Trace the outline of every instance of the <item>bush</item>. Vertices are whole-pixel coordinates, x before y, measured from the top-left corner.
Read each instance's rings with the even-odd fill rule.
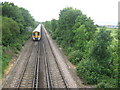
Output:
[[[16,43],[11,46],[14,47],[18,50],[20,50],[22,47],[21,43]]]
[[[8,65],[10,60],[11,60],[11,56],[3,54],[2,59],[2,74],[4,74],[4,70],[6,69]]]
[[[45,22],[45,26],[48,30],[52,36],[52,38],[56,40],[59,45],[62,46],[63,49],[66,55],[68,55],[69,60],[74,64],[77,66],[77,72],[78,76],[82,77],[86,83],[91,84],[98,84],[98,87],[105,88],[103,87],[108,87],[108,85],[112,85],[110,86],[115,87],[116,83],[114,79],[118,79],[118,55],[117,56],[119,49],[118,51],[117,44],[117,34],[114,40],[113,37],[112,39],[111,32],[106,30],[105,28],[101,28],[100,30],[97,30],[97,28],[93,21],[85,15],[79,10],[74,9],[70,8],[66,8],[60,11],[60,12],[58,21],[56,20]],[[112,83],[108,83],[111,82],[112,80]],[[111,44],[112,42],[113,44],[113,45]],[[104,79],[105,81],[105,82],[103,81]],[[110,79],[111,81],[108,80]]]
[[[99,81],[99,82],[96,87],[99,88],[118,88],[117,85],[117,80],[104,75],[102,75],[100,80]]]
[[[17,22],[16,22],[12,19],[11,18],[3,17],[2,20],[3,18],[2,26],[3,24],[2,29],[2,44],[5,46],[7,46],[11,44],[12,43],[14,43],[14,39],[18,37],[16,36],[18,36],[20,32]]]
[[[93,60],[83,60],[78,64],[77,68],[77,72],[78,76],[84,78],[84,81],[89,84],[97,84],[100,78],[100,74],[99,73],[103,72],[101,71],[101,67],[98,63]]]
[[[104,82],[100,82],[97,86],[97,88],[108,88],[110,85],[109,84]]]
[[[111,72],[111,70],[104,67],[94,60],[84,60],[80,61],[80,62],[77,66],[77,73],[79,77],[82,77],[85,82],[85,83],[90,84],[97,84],[97,88],[117,88],[117,79],[115,78],[116,79],[111,78],[111,77],[105,73]]]
[[[29,37],[31,34],[30,32],[26,32],[26,33],[19,35],[18,38],[14,38],[14,43],[12,43],[7,47],[3,46],[3,51],[2,64],[2,74],[4,74],[4,70],[6,69],[8,65],[10,60],[12,59],[10,58],[14,55],[9,55],[6,53],[5,52],[6,50],[10,50],[14,52],[14,54],[19,52],[17,51],[20,51],[22,47],[22,46]]]
[[[68,56],[70,61],[74,64],[76,65],[77,64],[81,61],[82,57],[82,56],[79,50],[73,50],[75,51],[71,51]]]

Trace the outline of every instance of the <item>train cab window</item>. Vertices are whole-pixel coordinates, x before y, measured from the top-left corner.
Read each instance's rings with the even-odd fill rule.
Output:
[[[39,35],[40,35],[39,31],[38,34]]]

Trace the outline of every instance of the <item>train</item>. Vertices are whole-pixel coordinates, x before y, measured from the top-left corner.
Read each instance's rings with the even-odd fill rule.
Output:
[[[41,31],[42,27],[42,24],[39,24],[32,33],[32,38],[34,41],[42,39],[41,38],[41,33],[42,29]]]

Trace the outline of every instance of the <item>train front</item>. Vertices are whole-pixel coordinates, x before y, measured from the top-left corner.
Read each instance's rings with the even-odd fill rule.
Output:
[[[42,24],[38,25],[36,29],[32,32],[32,39],[35,40],[40,40],[41,38],[41,25]]]

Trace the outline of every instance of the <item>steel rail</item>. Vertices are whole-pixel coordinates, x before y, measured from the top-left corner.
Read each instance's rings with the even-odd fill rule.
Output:
[[[35,88],[39,88],[39,73],[40,61],[40,56],[39,58],[40,52],[40,40],[38,43],[38,48],[37,59],[37,63],[36,64],[37,68],[36,73],[36,80],[35,84],[36,84]]]
[[[48,58],[47,60],[47,55],[44,43],[43,44],[43,48],[45,57],[44,62],[45,66],[46,76],[47,87],[49,90],[52,89],[53,86],[50,72],[49,67]]]
[[[38,88],[39,86],[39,56],[37,59],[37,64],[38,62],[37,66],[36,75],[36,83],[35,81],[36,87],[34,88]]]
[[[36,86],[36,73],[37,69],[38,57],[34,60],[36,60],[35,66],[34,75],[33,81],[32,84],[33,82],[32,88],[33,86],[33,90]]]
[[[38,88],[39,86],[38,81],[39,83],[39,76],[38,78],[39,74],[39,63],[40,65],[39,60],[39,54],[40,48],[39,47],[39,43],[38,41],[38,45],[37,49],[38,47],[36,56],[35,61],[36,61],[35,65],[34,76],[33,80],[32,84],[33,82],[32,88],[33,90]]]
[[[37,51],[35,61],[35,63],[34,68],[35,66],[34,70],[34,74],[33,77],[34,75],[32,85],[32,89],[40,87],[39,86],[39,82],[38,84],[39,80],[39,64],[40,66],[39,61],[39,51],[40,53],[39,46],[39,41],[38,43],[38,47],[36,47],[34,48],[38,48]],[[21,86],[22,81],[27,68],[28,62],[30,61],[28,60],[25,66],[26,66],[24,69],[24,70],[22,74],[18,85],[17,88],[19,90],[19,89]],[[30,59],[31,54],[33,53],[31,52],[30,56],[27,58]]]
[[[65,79],[64,80],[64,76],[62,74],[62,70],[61,70],[56,58],[53,52],[53,50],[47,36],[46,32],[44,31],[46,38],[48,42],[53,55],[55,59],[55,61],[57,65],[61,76],[63,80],[64,86],[65,84],[66,89],[70,89],[68,87],[68,85]],[[44,27],[44,29],[45,29],[45,28]]]
[[[14,72],[14,68],[15,70],[20,60],[20,56],[22,55],[20,55],[12,68],[9,73],[10,74],[12,74]],[[7,80],[11,77],[7,77],[3,83],[2,85],[2,89],[5,85],[6,83],[7,85]],[[32,49],[33,47],[33,42],[31,45]],[[31,50],[31,49],[30,48],[30,50]]]
[[[17,85],[17,89],[19,90],[19,88],[21,84],[24,74],[27,68],[26,68],[28,64],[30,57],[32,53],[33,47],[32,48],[30,51],[30,53],[28,57],[27,56],[27,61],[25,65],[24,69],[20,77],[20,79]]]

